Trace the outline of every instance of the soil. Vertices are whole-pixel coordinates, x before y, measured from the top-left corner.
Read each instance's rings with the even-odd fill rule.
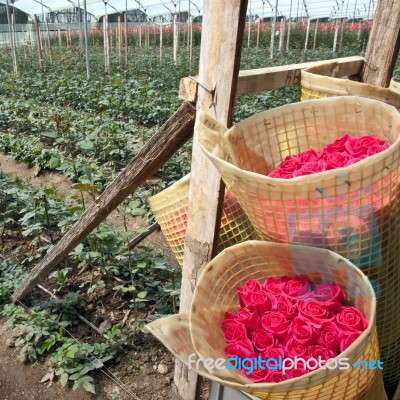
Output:
[[[114,380],[99,372],[95,379],[97,395],[93,395],[82,390],[73,391],[68,389],[63,389],[58,382],[50,386],[39,382],[47,372],[46,360],[32,364],[22,364],[19,360],[15,349],[8,346],[13,344],[7,339],[7,332],[0,337],[0,400],[44,400],[48,399],[83,400],[89,399],[110,400],[156,400],[177,398],[173,393],[174,357],[152,335],[140,332],[135,341],[134,350],[130,350],[128,354],[121,356],[116,364],[109,367],[112,372]],[[36,187],[47,186],[56,186],[60,193],[67,194],[70,190],[70,183],[66,177],[61,174],[49,172],[43,172],[36,177],[35,170],[21,163],[17,163],[10,157],[0,153],[0,170],[10,175],[18,176]],[[85,305],[84,317],[88,319],[97,326],[107,318],[113,323],[120,322],[129,308],[116,298],[105,292],[103,296],[94,298]],[[176,264],[175,258],[161,232],[154,232],[141,243],[147,246],[161,250],[168,262]],[[129,218],[128,223],[128,230],[133,230],[138,227],[146,226],[146,222],[141,218]],[[122,219],[115,210],[105,221],[109,224],[115,226],[122,226]],[[96,339],[97,334],[85,325],[81,325],[77,336],[82,337],[90,336]],[[35,290],[32,297],[36,300],[47,300],[50,296]],[[52,292],[56,288],[47,280],[42,284]],[[87,280],[84,275],[74,277],[74,287],[81,280]],[[18,237],[8,239],[21,245],[24,240]],[[207,384],[203,389],[203,399],[207,398]],[[67,287],[59,296],[63,297],[68,291]],[[0,319],[0,327],[4,324]],[[120,381],[115,384],[115,378]]]

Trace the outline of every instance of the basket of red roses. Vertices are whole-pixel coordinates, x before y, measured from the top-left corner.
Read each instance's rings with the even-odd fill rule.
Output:
[[[364,274],[349,261],[328,250],[311,247],[256,241],[249,241],[226,249],[207,265],[197,284],[189,316],[174,316],[154,322],[147,327],[157,337],[180,359],[199,373],[223,385],[248,393],[261,399],[282,400],[385,399],[375,321],[376,300],[373,288]]]
[[[374,282],[379,295],[377,321],[382,357],[385,362],[384,379],[387,384],[397,383],[400,379],[400,365],[397,361],[400,355],[400,276],[398,272],[400,256],[400,115],[395,108],[381,102],[361,97],[343,96],[291,104],[260,113],[237,124],[228,130],[204,114],[199,115],[196,127],[202,148],[220,172],[228,189],[233,192],[261,238],[271,241],[316,246],[330,249],[349,259],[363,270],[370,280]]]
[[[301,100],[309,100],[337,96],[348,96],[348,95],[365,97],[381,101],[394,106],[400,110],[400,92],[398,89],[398,83],[392,80],[389,88],[384,88],[364,83],[346,79],[341,79],[337,77],[340,67],[337,62],[322,63],[316,66],[305,69],[301,71]]]
[[[151,208],[154,214],[156,220],[160,225],[161,229],[171,248],[180,266],[183,266],[184,238],[186,233],[188,200],[190,177],[190,173],[168,188],[148,199]],[[254,229],[236,198],[231,192],[227,191],[225,194],[223,210],[222,214],[219,241],[219,250],[221,251],[227,247],[251,239],[256,239],[256,234]]]

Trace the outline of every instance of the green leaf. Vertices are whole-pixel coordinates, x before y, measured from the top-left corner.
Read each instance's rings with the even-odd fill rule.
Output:
[[[52,138],[54,139],[59,137],[58,133],[57,132],[53,132],[50,131],[46,132],[41,132],[40,135],[45,137]]]
[[[69,379],[69,377],[67,373],[63,373],[60,378],[60,383],[62,387],[65,387]]]
[[[91,141],[81,141],[76,144],[82,149],[85,150],[92,150],[94,146],[94,143]]]
[[[85,381],[82,385],[83,389],[87,391],[88,392],[95,394],[96,394],[95,387],[93,384],[87,381]]]
[[[54,377],[54,372],[50,372],[48,373],[41,379],[40,383],[43,383],[47,381],[52,381]]]
[[[139,292],[137,295],[138,298],[143,299],[145,298],[148,292],[146,291],[141,291],[143,292]]]
[[[77,190],[83,192],[94,192],[98,190],[99,188],[99,186],[91,184],[86,184],[79,183],[71,185],[72,189]]]

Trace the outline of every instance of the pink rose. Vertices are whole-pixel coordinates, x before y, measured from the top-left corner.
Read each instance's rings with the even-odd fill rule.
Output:
[[[287,341],[285,345],[285,349],[290,359],[296,356],[298,357],[302,357],[307,356],[308,352],[308,346],[304,344],[298,342],[295,338],[292,338]]]
[[[368,148],[374,145],[384,145],[387,143],[382,140],[369,135],[365,135],[360,137],[354,138],[349,138],[345,144],[345,147],[348,153],[355,158],[357,158],[368,155]]]
[[[292,173],[288,174],[283,171],[278,167],[269,173],[268,176],[273,178],[288,179],[292,177]]]
[[[284,375],[281,370],[271,370],[273,371],[269,371],[266,377],[266,382],[273,382],[277,383],[289,379],[287,374]]]
[[[234,342],[241,341],[247,338],[247,334],[245,325],[235,319],[228,319],[223,321],[222,325],[222,329],[224,337],[227,342]]]
[[[322,305],[317,302],[312,301],[304,302],[300,301],[298,304],[299,313],[299,317],[305,322],[311,325],[316,328],[321,328],[324,322],[328,322],[333,320],[335,316],[332,310],[327,307]]]
[[[327,154],[324,159],[325,159],[327,166],[327,170],[328,170],[345,167],[351,158],[347,153],[330,153],[332,154]]]
[[[282,344],[273,344],[275,345],[271,345],[263,354],[263,358],[266,360],[268,360],[270,358],[277,360],[280,358],[278,357],[282,357],[282,359],[286,357],[285,348]]]
[[[318,302],[324,305],[333,309],[334,310],[343,305],[346,300],[346,295],[344,291],[340,287],[333,283],[324,283],[316,285],[316,286],[313,292],[313,299]]]
[[[382,145],[378,144],[373,145],[368,148],[367,155],[369,156],[374,155],[381,152],[385,150],[390,146],[386,143]]]
[[[323,326],[322,330],[320,333],[318,340],[318,344],[324,347],[328,348],[332,350],[336,353],[339,351],[341,342],[343,335],[342,333],[335,323],[329,322]]]
[[[247,308],[243,308],[238,311],[238,312],[234,318],[238,321],[244,324],[248,329],[255,330],[258,328],[259,324],[259,319],[258,315],[256,311],[251,311]]]
[[[255,370],[250,374],[247,373],[249,372],[244,369],[240,371],[243,373],[250,379],[254,382],[256,383],[259,382],[267,382],[267,378],[270,371],[269,372],[268,368],[264,368],[264,369],[259,368]]]
[[[298,300],[306,296],[310,293],[310,285],[307,279],[300,277],[294,277],[288,281],[283,283],[281,287],[281,292],[289,298],[289,299]]]
[[[283,160],[279,166],[282,172],[288,175],[291,174],[298,169],[301,165],[301,164],[296,156],[289,155]]]
[[[291,279],[288,277],[282,277],[280,278],[269,278],[264,282],[263,287],[264,290],[276,296],[277,297],[279,297],[280,293],[281,293],[280,288],[283,283]]]
[[[300,169],[296,170],[293,174],[293,177],[296,177],[308,175],[320,172],[327,170],[327,166],[325,161],[324,160],[320,160],[316,162],[308,162],[302,165]]]
[[[308,350],[309,356],[312,358],[319,359],[319,357],[323,360],[328,360],[336,357],[336,352],[330,349],[320,345],[313,345],[315,346],[310,346]]]
[[[265,312],[269,311],[276,310],[277,304],[277,300],[275,296],[263,290],[261,290],[250,295],[250,303],[248,306],[253,309],[253,308],[257,310],[260,316],[264,314]]]
[[[261,285],[257,280],[251,279],[246,281],[245,285],[242,287],[237,289],[239,300],[241,307],[247,307],[251,302],[251,296],[252,294],[261,290]]]
[[[344,334],[349,335],[355,332],[360,332],[364,331],[367,327],[368,323],[366,319],[362,313],[357,308],[349,306],[340,307],[336,316],[336,323],[339,328]]]
[[[325,146],[322,152],[326,155],[334,153],[342,153],[346,151],[345,144],[350,138],[351,137],[347,134],[346,134],[332,143]]]
[[[342,352],[346,350],[361,334],[363,332],[354,332],[343,338],[342,339],[340,342],[340,351]]]
[[[277,311],[281,312],[288,320],[291,320],[296,317],[297,313],[297,309],[292,302],[286,296],[281,294],[279,298],[278,299],[277,307]]]
[[[308,370],[301,368],[295,368],[285,371],[285,376],[287,376],[287,379],[290,379],[299,377],[304,375],[309,372]]]
[[[242,359],[247,358],[252,358],[252,359],[256,357],[253,346],[252,342],[248,339],[246,338],[241,341],[237,341],[228,343],[224,348],[225,352],[228,357],[234,357],[236,356]]]
[[[273,334],[264,330],[260,329],[259,329],[254,332],[252,337],[253,343],[257,350],[261,351],[259,352],[264,352],[271,346],[275,343],[275,340]]]
[[[261,323],[263,328],[268,332],[272,333],[274,337],[283,340],[286,336],[288,327],[290,323],[283,314],[277,311],[273,311],[265,314],[261,319]]]
[[[293,321],[289,329],[289,334],[293,336],[294,339],[301,344],[307,345],[316,344],[318,336],[317,332],[313,326],[307,323],[302,319],[300,317],[296,317]]]
[[[366,156],[362,156],[362,157],[353,158],[349,159],[350,160],[346,163],[345,167],[349,166],[350,165],[354,164],[360,161],[365,158],[366,158]]]
[[[309,162],[317,162],[319,159],[321,155],[317,150],[314,149],[310,149],[301,153],[297,156],[298,162],[302,165]]]

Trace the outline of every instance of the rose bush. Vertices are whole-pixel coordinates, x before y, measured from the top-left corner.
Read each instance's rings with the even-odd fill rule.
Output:
[[[269,278],[262,284],[258,280],[250,279],[241,287],[237,289],[240,307],[237,313],[227,312],[222,327],[223,334],[226,341],[225,352],[228,357],[250,358],[254,359],[260,356],[265,360],[270,358],[279,359],[300,357],[306,360],[312,358],[326,360],[337,356],[355,341],[368,326],[367,320],[357,308],[347,304],[346,294],[338,285],[330,283],[311,284],[307,279],[295,275],[295,277]],[[255,382],[278,382],[300,376],[310,371],[302,369],[286,371],[263,369],[258,368],[249,374],[245,369],[241,371]],[[342,141],[334,145],[339,146]]]

